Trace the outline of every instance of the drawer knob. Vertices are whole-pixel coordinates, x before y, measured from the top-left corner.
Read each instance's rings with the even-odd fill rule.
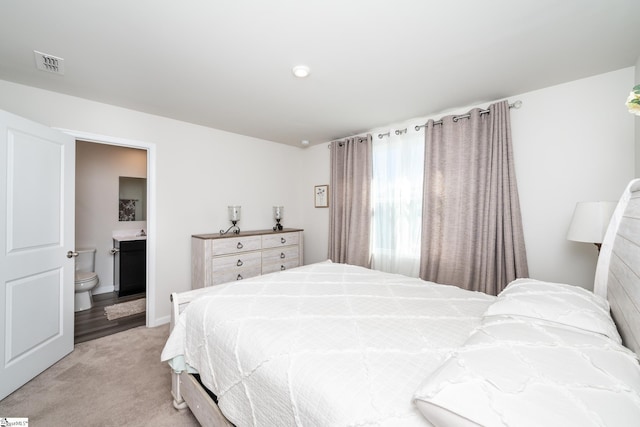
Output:
[[[239,259],[237,262],[237,266],[239,267],[243,265],[243,261]]]
[[[285,270],[287,268],[283,265],[281,265],[281,271]]]
[[[243,248],[243,244],[240,242],[238,242],[237,245],[237,249],[241,249]]]
[[[282,244],[286,243],[286,239],[282,237],[281,238],[281,242]]]
[[[286,258],[285,257],[285,253],[281,252],[280,257],[282,259]]]
[[[243,278],[241,274],[238,274],[236,280],[242,280]]]

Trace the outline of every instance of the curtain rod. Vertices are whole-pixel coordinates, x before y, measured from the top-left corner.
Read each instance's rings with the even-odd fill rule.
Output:
[[[513,108],[518,109],[522,106],[522,101],[518,100],[513,103],[509,104],[509,108]],[[454,116],[453,118],[454,122],[460,119],[465,118],[470,118],[470,113],[467,114]],[[390,131],[378,134],[378,138],[381,139],[386,136],[390,136]],[[401,130],[395,130],[394,134],[399,135],[406,132],[407,130],[406,128]],[[422,125],[416,125],[414,129],[418,132],[421,128],[426,127],[426,123]],[[487,109],[485,110],[481,110],[479,114],[487,114],[491,110]],[[434,121],[434,125],[442,124],[443,123],[442,119],[438,120],[439,121]]]
[[[352,136],[354,137],[349,137],[345,138],[342,140],[337,140],[333,141],[328,144],[328,146],[329,150],[334,142],[338,144],[338,146],[342,147],[344,144],[346,139],[354,139],[358,141],[356,142],[361,142],[366,141],[367,137],[365,136]]]
[[[514,104],[509,104],[509,108],[513,108],[518,109],[522,106],[522,101],[518,100],[513,103]],[[467,114],[455,116],[453,117],[453,121],[456,122],[460,119],[464,118],[468,118],[472,115],[468,112]],[[480,115],[489,113],[490,111],[489,109],[485,109],[480,111]],[[415,126],[415,130],[418,131],[421,127],[426,127],[427,124],[422,124],[424,125],[419,125]],[[442,119],[434,122],[434,125],[442,124],[443,123]]]

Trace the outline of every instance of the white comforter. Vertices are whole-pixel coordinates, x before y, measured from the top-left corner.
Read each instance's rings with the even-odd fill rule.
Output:
[[[522,316],[488,316],[480,327],[459,351],[427,378],[416,394],[416,404],[429,420],[440,426],[462,426],[469,419],[477,425],[494,427],[637,427],[640,423],[640,368],[635,354],[602,334],[587,332],[560,324]]]
[[[420,383],[463,343],[480,323],[482,315],[495,297],[396,275],[378,272],[358,267],[325,262],[209,288],[182,313],[162,353],[162,361],[183,356],[186,363],[200,373],[202,382],[218,396],[220,409],[237,426],[303,425],[308,426],[422,426],[429,425],[413,403],[413,396]]]

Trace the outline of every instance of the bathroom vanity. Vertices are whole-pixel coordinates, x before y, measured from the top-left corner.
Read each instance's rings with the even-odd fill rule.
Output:
[[[119,297],[146,292],[146,236],[113,236],[114,246],[114,284],[115,290]]]

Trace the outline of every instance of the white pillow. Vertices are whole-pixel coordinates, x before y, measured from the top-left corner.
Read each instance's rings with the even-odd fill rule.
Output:
[[[517,279],[509,284],[498,296],[495,302],[490,305],[484,315],[489,316],[497,315],[524,316],[577,328],[605,335],[618,343],[622,342],[614,322],[610,315],[608,302],[601,297],[585,289],[571,285],[547,282],[531,279]]]
[[[435,426],[509,426],[528,427],[551,426],[573,427],[610,426],[614,427],[637,426],[640,419],[640,366],[634,353],[604,336],[538,322],[530,318],[495,317],[487,320],[454,355],[424,381],[414,395],[414,401],[423,416]]]

